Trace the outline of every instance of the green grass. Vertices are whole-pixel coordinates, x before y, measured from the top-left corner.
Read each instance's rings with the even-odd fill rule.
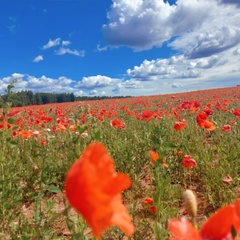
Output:
[[[128,174],[132,180],[132,187],[123,193],[124,202],[133,218],[136,229],[133,239],[169,239],[167,222],[170,218],[182,216],[182,193],[185,187],[192,189],[196,193],[200,203],[205,203],[204,207],[199,207],[199,223],[219,208],[240,197],[239,181],[240,167],[239,161],[240,151],[239,142],[240,138],[239,119],[228,110],[240,107],[234,101],[228,108],[227,112],[214,110],[214,114],[210,116],[217,128],[212,133],[197,126],[195,117],[197,113],[189,113],[189,111],[180,111],[181,119],[185,119],[188,127],[178,132],[174,130],[173,126],[176,119],[171,115],[163,115],[163,119],[153,119],[149,121],[138,120],[117,107],[118,117],[124,121],[127,126],[123,129],[116,129],[110,126],[110,118],[104,117],[104,121],[100,122],[88,115],[86,124],[80,123],[79,118],[87,110],[83,107],[74,107],[71,111],[63,109],[66,119],[71,117],[70,124],[77,124],[78,136],[70,131],[44,132],[44,128],[50,128],[54,125],[57,117],[54,112],[48,113],[51,106],[43,108],[49,116],[53,117],[54,121],[43,126],[26,126],[25,128],[41,130],[42,135],[25,140],[18,136],[12,137],[12,131],[19,127],[14,127],[14,122],[20,117],[26,121],[30,118],[26,112],[22,111],[7,120],[13,124],[10,129],[0,129],[0,217],[0,239],[93,239],[91,232],[83,219],[69,208],[63,194],[64,182],[67,171],[74,161],[79,157],[86,146],[93,141],[98,141],[104,144],[113,158],[117,171]],[[189,170],[184,169],[180,162],[185,154],[191,155],[197,162],[196,168]],[[118,228],[112,227],[104,233],[103,239],[122,239],[124,235]],[[156,214],[149,213],[147,209],[141,202],[147,197],[152,197],[157,210]],[[226,133],[221,131],[222,126],[234,119],[238,125],[232,125],[232,132]],[[155,150],[159,155],[159,160],[152,166],[148,150]],[[228,174],[234,179],[230,185],[224,184],[221,179]],[[108,106],[109,102],[100,101],[91,106],[92,109],[97,105],[100,109]],[[161,164],[164,156],[169,167],[165,169]],[[46,138],[47,146],[41,146],[40,142],[41,138]],[[87,130],[89,136],[83,139],[80,134]],[[138,112],[148,107],[139,106]],[[165,110],[169,112],[169,105],[165,104]],[[34,166],[38,167],[40,171],[34,171]],[[132,104],[131,109],[138,109]],[[147,102],[155,102],[146,98]],[[156,105],[152,105],[152,109],[156,109]]]

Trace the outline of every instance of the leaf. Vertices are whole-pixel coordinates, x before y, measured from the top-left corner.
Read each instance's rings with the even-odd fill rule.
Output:
[[[18,145],[18,142],[14,141],[10,138],[7,138],[6,141],[7,145],[12,146],[14,147]]]
[[[172,150],[178,147],[174,144],[170,142],[166,142],[168,143],[165,143],[165,149],[168,150]]]
[[[51,186],[48,186],[47,190],[50,192],[55,193],[57,193],[61,191],[59,188],[53,185],[49,185]]]
[[[15,121],[15,119],[11,118],[10,118],[6,121],[10,124],[13,124]]]

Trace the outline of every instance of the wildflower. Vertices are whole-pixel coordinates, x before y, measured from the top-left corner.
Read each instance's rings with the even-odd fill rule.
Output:
[[[144,199],[142,203],[143,203],[143,204],[148,206],[147,209],[147,211],[152,212],[150,213],[156,214],[157,208],[156,210],[156,206],[152,205],[153,203],[153,199],[149,197],[145,199]]]
[[[71,132],[75,132],[76,128],[76,127],[75,123],[74,125],[70,125],[69,128],[69,129]]]
[[[206,108],[205,107],[204,111],[208,117],[209,116],[211,115],[215,112],[213,110]]]
[[[208,116],[210,115],[209,112],[201,112],[197,114],[196,119],[199,126],[199,127],[204,128],[210,131],[212,131],[216,128],[211,121],[207,120]]]
[[[232,125],[237,125],[237,122],[235,120],[231,120],[229,123]]]
[[[11,124],[7,122],[2,122],[4,123],[0,123],[0,130],[2,128],[6,129],[10,129],[11,128]]]
[[[39,171],[39,169],[35,164],[34,169],[34,171],[37,172]]]
[[[233,114],[239,118],[240,120],[240,109],[237,108],[233,110]]]
[[[150,150],[149,152],[151,159],[151,161],[154,165],[154,163],[159,157],[158,153],[154,151]]]
[[[177,132],[178,131],[179,131],[185,128],[186,126],[186,122],[183,118],[183,120],[176,122],[175,121],[174,128]]]
[[[82,138],[84,138],[88,137],[88,133],[87,132],[83,132],[81,135]]]
[[[191,223],[185,218],[181,218],[180,220],[176,219],[171,219],[168,224],[168,228],[174,237],[169,239],[185,239],[204,240],[209,239],[230,240],[232,239],[231,234],[233,227],[237,233],[240,233],[240,199],[231,204],[222,208],[211,216],[208,221],[204,223],[199,232],[195,229]]]
[[[13,130],[11,135],[13,136],[11,137],[16,137],[18,134],[18,132],[14,130]]]
[[[231,132],[231,126],[227,124],[222,127],[222,132]]]
[[[156,214],[157,210],[156,206],[151,206],[148,210],[150,213],[155,214]]]
[[[153,199],[149,197],[145,199],[144,199],[142,203],[148,205],[153,203]]]
[[[199,126],[202,127],[202,123],[206,120],[207,120],[208,115],[204,112],[201,112],[197,114],[196,119]]]
[[[212,131],[216,129],[216,126],[213,125],[213,123],[207,120],[206,120],[201,123],[203,128],[207,129],[208,131]]]
[[[110,124],[112,126],[119,129],[125,128],[125,124],[123,124],[121,120],[116,118],[112,120]]]
[[[32,136],[32,132],[30,131],[20,131],[19,134],[23,139],[27,139],[31,137]]]
[[[35,131],[32,131],[32,135],[38,137],[41,133],[41,132],[37,130],[33,130]]]
[[[40,142],[40,143],[42,146],[46,146],[46,138],[43,138]]]
[[[59,123],[58,124],[58,129],[64,132],[66,129],[66,128],[63,124]]]
[[[195,160],[190,157],[192,156],[188,155],[185,155],[182,161],[182,165],[186,168],[192,168],[196,166],[197,164]]]
[[[131,180],[127,175],[120,173],[116,173],[113,161],[110,155],[109,156],[106,149],[102,144],[94,142],[90,144],[85,150],[82,155],[72,166],[69,170],[66,178],[65,187],[65,193],[69,203],[73,207],[83,216],[92,229],[95,237],[99,237],[103,231],[112,225],[116,225],[126,233],[126,235],[130,237],[134,232],[134,227],[131,221],[131,219],[126,208],[122,203],[121,192],[131,186]]]

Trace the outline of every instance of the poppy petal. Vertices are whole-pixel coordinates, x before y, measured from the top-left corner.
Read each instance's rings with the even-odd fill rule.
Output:
[[[203,225],[201,229],[200,234],[204,239],[227,239],[231,233],[231,229],[233,225],[233,222],[235,218],[235,212],[234,207],[232,204],[222,208],[218,211],[214,213],[204,225]]]
[[[66,178],[65,187],[65,191],[69,204],[77,210],[85,219],[92,229],[95,237],[99,237],[104,230],[112,225],[116,225],[119,227],[129,236],[133,235],[134,229],[131,219],[126,208],[123,204],[121,198],[121,192],[131,185],[131,180],[127,175],[115,172],[113,161],[110,155],[109,156],[106,149],[101,143],[91,143],[85,150],[82,155],[72,166],[69,170]]]
[[[201,240],[201,238],[197,231],[193,226],[186,218],[182,218],[179,220],[175,218],[169,221],[168,226],[169,230],[174,237],[175,238],[171,238],[175,240],[192,239],[197,240]]]

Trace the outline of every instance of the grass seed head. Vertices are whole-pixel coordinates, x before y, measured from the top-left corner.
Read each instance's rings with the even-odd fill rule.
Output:
[[[183,199],[185,207],[191,217],[194,224],[195,224],[195,220],[197,213],[197,200],[195,194],[190,190],[188,189],[184,191],[183,195]]]

